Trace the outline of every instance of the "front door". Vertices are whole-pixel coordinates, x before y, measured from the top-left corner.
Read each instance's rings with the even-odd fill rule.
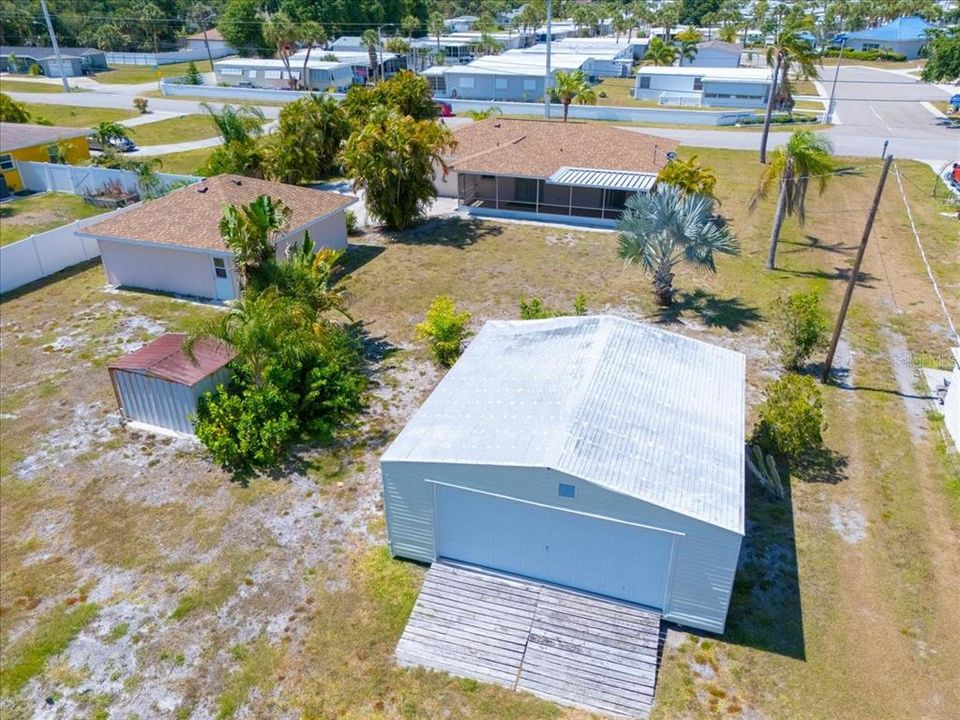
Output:
[[[225,258],[221,257],[213,257],[213,269],[215,284],[216,299],[221,300],[228,300],[233,299],[235,295],[232,275],[230,266]]]

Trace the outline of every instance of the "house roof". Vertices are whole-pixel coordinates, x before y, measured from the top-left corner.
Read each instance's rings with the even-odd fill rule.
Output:
[[[229,346],[211,339],[200,339],[193,348],[193,359],[188,358],[182,347],[183,343],[187,336],[181,333],[168,333],[157,338],[139,349],[124,356],[108,365],[108,369],[129,371],[187,386],[195,385],[230,362],[237,355]]]
[[[724,68],[701,66],[648,66],[637,69],[637,76],[684,76],[703,77],[708,76],[712,79],[740,82],[770,82],[771,70],[767,68]]]
[[[22,57],[27,56],[36,59],[42,59],[52,57],[56,57],[52,47],[46,46],[0,46],[0,56],[8,56],[12,54]],[[104,54],[104,51],[94,48],[80,48],[59,46],[60,54],[79,56],[94,54]]]
[[[744,463],[745,357],[740,353],[618,317],[562,317],[535,321],[489,321],[383,455],[383,462],[415,462],[537,467],[553,469],[658,506],[742,534],[744,527]]]
[[[309,188],[233,175],[219,175],[201,181],[130,209],[107,220],[88,226],[83,233],[102,238],[112,238],[219,251],[228,251],[219,233],[219,224],[226,206],[250,203],[261,195],[267,195],[284,203],[291,210],[290,231],[298,229],[322,217],[344,208],[357,200],[352,196],[315,190]]]
[[[0,126],[0,152],[6,152],[44,144],[51,144],[61,140],[85,136],[89,131],[84,128],[73,128],[2,122]]]
[[[490,118],[483,121],[459,127],[454,132],[458,145],[446,164],[459,171],[546,178],[566,167],[658,173],[665,162],[665,153],[676,149],[678,143],[673,140],[596,123]]]
[[[929,29],[933,27],[921,17],[914,16],[899,18],[878,27],[858,31],[850,32],[844,34],[847,39],[883,41],[911,41],[922,40]]]
[[[743,47],[737,44],[716,40],[712,40],[708,41],[704,41],[697,44],[698,51],[704,49],[719,50],[737,54],[741,54],[743,51]]]
[[[225,39],[221,32],[216,28],[211,28],[206,31],[206,36],[208,41],[224,41]],[[202,30],[186,37],[187,40],[204,40],[204,34]]]

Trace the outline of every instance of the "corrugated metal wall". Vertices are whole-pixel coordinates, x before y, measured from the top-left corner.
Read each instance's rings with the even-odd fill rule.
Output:
[[[198,399],[203,394],[228,381],[231,373],[228,368],[222,368],[191,388],[183,385],[125,370],[111,370],[111,375],[120,397],[122,411],[128,420],[137,421],[192,435],[194,430],[190,417],[195,414]]]
[[[713,632],[723,632],[739,555],[741,536],[732,532],[606,489],[553,470],[507,466],[453,465],[397,462],[382,462],[381,466],[389,543],[392,554],[426,562],[435,560],[433,521],[435,511],[433,486],[428,480],[454,484],[512,497],[683,533],[677,540],[668,595],[663,614],[666,619]],[[573,483],[577,488],[575,500],[558,498],[558,483]]]

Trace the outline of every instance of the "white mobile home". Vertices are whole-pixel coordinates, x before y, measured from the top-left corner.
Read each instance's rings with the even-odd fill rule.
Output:
[[[540,54],[506,53],[504,54],[479,58],[466,65],[446,66],[435,66],[422,73],[430,79],[436,98],[538,102],[543,99],[546,69],[545,56]],[[553,73],[581,69],[589,61],[589,57],[569,55],[560,55],[552,58],[551,67]]]
[[[684,64],[699,67],[714,67],[735,68],[739,67],[743,48],[736,44],[714,40],[697,43],[697,54],[692,61],[684,61]]]
[[[637,72],[634,95],[638,99],[654,99],[665,105],[687,105],[694,106],[759,108],[765,106],[771,83],[771,73],[770,69],[746,68],[707,68],[691,66],[662,66],[641,67]]]
[[[552,44],[552,61],[565,56],[572,56],[584,59],[580,67],[589,77],[628,77],[634,61],[632,48],[627,46],[611,47],[567,46],[565,41],[560,41]],[[506,52],[503,56],[512,57],[518,55],[540,55],[545,57],[545,45],[539,44],[528,48]]]
[[[730,350],[616,317],[565,317],[543,321],[489,321],[380,459],[390,553],[425,562],[446,559],[638,604],[659,612],[667,620],[716,633],[724,630],[744,527],[744,355]]]
[[[342,62],[328,62],[311,59],[307,68],[308,78],[301,78],[303,67],[303,60],[291,58],[289,74],[283,61],[278,59],[234,58],[214,62],[215,74],[217,83],[240,87],[275,88],[290,88],[292,78],[299,86],[322,91],[333,88],[337,91],[346,91],[354,82],[354,72],[349,64]]]

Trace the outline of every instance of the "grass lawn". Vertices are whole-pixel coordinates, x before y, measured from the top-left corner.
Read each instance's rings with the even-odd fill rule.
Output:
[[[173,153],[156,156],[162,161],[162,167],[159,169],[163,172],[178,174],[196,174],[216,148],[210,147],[186,151],[177,153]]]
[[[194,114],[145,124],[130,128],[130,136],[139,146],[146,146],[173,143],[185,142],[212,137],[217,134],[212,121],[208,115]]]
[[[108,71],[101,71],[92,76],[96,81],[105,84],[136,84],[145,83],[157,80],[157,71],[153,66],[133,65],[112,66]],[[161,77],[183,76],[187,69],[190,62],[186,62],[159,66],[159,73]],[[209,63],[205,61],[195,61],[196,67],[201,73],[209,71]]]
[[[0,80],[0,92],[8,93],[13,92],[38,93],[63,93],[62,84],[57,84],[33,81],[18,78],[2,77]]]
[[[44,119],[56,126],[73,127],[92,127],[103,121],[117,121],[137,116],[137,112],[131,109],[130,111],[115,109],[79,107],[38,103],[24,103],[33,121]]]
[[[549,308],[566,309],[582,291],[590,312],[615,312],[747,353],[749,428],[764,387],[781,369],[769,346],[771,302],[788,291],[817,290],[831,315],[835,314],[880,168],[876,159],[846,159],[863,173],[837,178],[825,196],[808,198],[806,226],[786,220],[776,271],[763,270],[773,202],[747,210],[759,166],[753,153],[683,147],[717,172],[722,211],[742,243],[740,256],[719,258],[715,276],[677,268],[678,305],[666,313],[653,306],[649,278],[616,258],[616,233],[464,219],[435,219],[400,234],[372,233],[353,243],[345,258],[351,315],[389,356],[377,365],[367,411],[331,444],[302,448],[290,466],[242,486],[216,467],[191,443],[145,435],[116,425],[106,363],[159,332],[185,329],[221,311],[151,293],[105,290],[103,270],[96,262],[1,299],[0,407],[0,552],[3,556],[0,712],[26,716],[50,694],[66,716],[129,716],[162,701],[162,715],[223,717],[557,719],[583,720],[585,714],[484,684],[395,666],[391,657],[422,580],[422,566],[388,559],[376,460],[441,376],[413,331],[434,296],[446,292],[473,315],[475,329],[488,318],[517,318],[520,298],[540,297]],[[930,420],[912,404],[910,361],[918,355],[946,357],[951,342],[913,240],[895,179],[890,178],[844,334],[855,351],[849,387],[825,387],[826,447],[817,465],[792,478],[787,501],[772,501],[749,485],[746,533],[726,634],[716,638],[670,630],[659,680],[654,719],[772,718],[892,720],[907,717],[951,719],[960,700],[955,678],[960,656],[960,560],[955,552],[960,526],[950,468]],[[960,315],[960,266],[955,221],[936,214],[929,167],[898,162],[916,224],[954,317]]]
[[[23,239],[32,234],[49,230],[79,219],[90,217],[103,213],[104,209],[95,207],[86,203],[79,196],[63,193],[43,193],[20,198],[0,205],[0,245],[6,245]]]

